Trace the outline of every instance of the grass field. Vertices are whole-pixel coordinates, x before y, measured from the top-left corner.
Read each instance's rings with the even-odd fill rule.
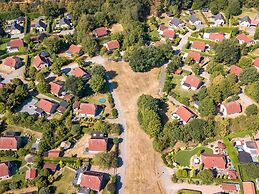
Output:
[[[173,83],[177,85],[176,86],[173,90],[173,92],[174,92],[180,96],[189,98],[190,100],[191,98],[194,94],[194,91],[190,90],[187,91],[187,90],[182,89],[181,85],[181,81],[183,77],[183,76],[174,75],[173,79]]]
[[[181,165],[182,166],[189,166],[191,157],[197,153],[199,149],[200,150],[204,150],[204,153],[212,154],[213,153],[212,149],[205,147],[197,147],[197,148],[190,150],[186,150],[180,151],[174,155],[174,157],[175,161]]]
[[[72,193],[76,193],[76,189],[72,184],[73,179],[75,175],[75,174],[76,173],[71,170],[67,168],[66,167],[60,178],[58,178],[59,180],[54,182],[53,185],[54,187],[55,185],[56,189],[55,193],[60,194]]]

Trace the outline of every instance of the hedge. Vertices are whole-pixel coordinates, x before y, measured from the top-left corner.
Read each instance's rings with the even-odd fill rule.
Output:
[[[207,26],[211,26],[210,25],[206,17],[200,9],[199,11],[203,18]]]
[[[22,55],[26,54],[28,52],[17,52],[13,53],[10,53],[4,54],[0,56],[0,59],[4,59],[11,56]]]

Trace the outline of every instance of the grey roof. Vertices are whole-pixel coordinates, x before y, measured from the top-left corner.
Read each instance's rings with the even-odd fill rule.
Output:
[[[61,18],[60,23],[62,25],[67,24],[65,25],[70,25],[70,23],[71,23],[69,19],[65,18]]]
[[[24,30],[24,27],[20,25],[15,21],[12,23],[11,29],[13,30],[16,29],[20,31],[22,34]]]
[[[222,20],[220,19],[224,20],[224,18],[222,14],[220,13],[216,14],[218,15],[214,15],[214,19],[217,20]]]
[[[249,16],[244,16],[243,19],[242,17],[240,21],[243,22],[247,22],[251,23],[251,20]]]
[[[242,163],[247,163],[252,162],[252,158],[250,154],[244,151],[239,151],[238,154],[238,158],[241,164]]]
[[[41,27],[45,29],[47,28],[47,26],[43,20],[44,19],[41,19],[37,20],[37,21],[35,25],[35,27]]]
[[[189,19],[193,24],[195,22],[198,21],[200,20],[194,15],[191,15]]]
[[[179,26],[182,22],[180,19],[176,18],[172,18],[171,22],[170,20],[170,24],[171,24],[175,26]]]

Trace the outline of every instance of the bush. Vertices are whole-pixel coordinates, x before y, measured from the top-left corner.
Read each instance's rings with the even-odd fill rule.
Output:
[[[115,106],[113,97],[111,93],[108,93],[107,95],[108,101],[113,109],[114,105]]]
[[[177,179],[176,174],[173,174],[171,178],[171,180],[173,183],[177,183],[178,181],[178,177]]]
[[[246,108],[246,114],[249,116],[258,114],[258,107],[254,104],[250,105]]]

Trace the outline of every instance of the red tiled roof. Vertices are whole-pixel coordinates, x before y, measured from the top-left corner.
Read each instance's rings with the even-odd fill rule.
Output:
[[[0,165],[0,177],[8,176],[9,174],[9,169],[8,162],[1,162]]]
[[[96,36],[99,37],[106,36],[108,33],[106,28],[104,27],[98,27],[100,28],[96,28],[94,31]]]
[[[9,44],[8,44],[11,48],[15,48],[24,47],[24,43],[23,40],[19,39],[13,39],[15,40],[10,40]]]
[[[18,141],[16,137],[4,136],[2,137],[0,137],[0,150],[14,149],[18,149]]]
[[[53,157],[53,158],[61,156],[60,155],[60,151],[58,150],[51,150],[49,151],[48,152],[48,157]]]
[[[242,69],[239,67],[235,65],[231,65],[230,69],[230,73],[231,73],[237,76],[240,76],[241,72],[242,74]]]
[[[28,169],[26,172],[26,179],[32,180],[32,179],[36,178],[37,174],[37,170],[34,168],[30,168],[32,169]]]
[[[257,20],[251,19],[251,25],[257,26],[259,24],[259,20]]]
[[[233,114],[242,112],[242,108],[240,103],[236,101],[232,102],[231,102],[224,104],[224,105],[226,109],[227,114]]]
[[[171,39],[175,37],[175,33],[174,30],[168,28],[164,30],[163,33],[163,37],[167,38],[171,38]]]
[[[59,95],[60,91],[63,89],[63,85],[60,84],[54,81],[53,81],[49,83],[50,87],[50,91],[52,94]]]
[[[103,138],[98,139],[92,138],[89,140],[89,151],[106,151],[107,147],[107,140]]]
[[[56,104],[45,99],[40,99],[40,101],[38,103],[37,107],[40,108],[47,113],[51,113],[51,112],[54,106],[55,108]]]
[[[80,102],[79,101],[75,101],[73,104],[73,109],[79,109],[80,107]]]
[[[226,149],[226,145],[224,143],[220,142],[218,142],[217,146],[219,147],[217,148],[224,149],[222,150]]]
[[[14,68],[15,68],[17,63],[18,63],[19,59],[18,57],[7,57],[4,61],[4,65],[7,66]]]
[[[222,33],[210,33],[209,38],[210,39],[214,41],[218,41],[222,42],[224,39],[224,34]]]
[[[85,103],[81,103],[80,106],[80,114],[84,114],[95,115],[96,113],[97,106],[94,104]]]
[[[189,51],[188,56],[189,57],[193,59],[194,61],[199,63],[201,59],[201,54],[198,52],[193,51]]]
[[[53,171],[56,171],[57,167],[57,164],[49,163],[45,163],[43,167],[43,169],[49,169]]]
[[[254,62],[254,64],[258,69],[259,67],[259,58],[256,58]]]
[[[226,165],[225,156],[222,154],[201,154],[201,158],[202,162],[204,165],[204,167],[209,169],[213,168],[226,169]]]
[[[46,58],[39,55],[35,56],[33,61],[33,65],[37,68],[42,64],[48,63],[47,59]]]
[[[236,38],[241,41],[243,41],[247,43],[251,43],[253,40],[251,38],[244,34],[239,34]]]
[[[237,184],[229,183],[222,183],[221,187],[222,185],[222,189],[225,193],[226,192],[236,191],[237,190],[236,185]]]
[[[72,44],[72,46],[71,44],[68,50],[68,52],[72,53],[73,54],[79,54],[81,50],[81,46],[80,45],[76,45]]]
[[[100,189],[103,178],[103,174],[101,173],[91,171],[87,171],[83,173],[81,177],[80,186],[82,187],[89,188],[96,191],[99,191]]]
[[[179,106],[181,107],[178,107],[175,113],[184,121],[187,123],[194,115],[192,112],[185,107],[183,106]]]
[[[183,70],[179,69],[178,68],[175,72],[175,74],[180,75],[182,74]]]
[[[160,31],[163,31],[167,29],[167,27],[163,25],[160,25],[159,28]]]
[[[197,76],[191,75],[189,75],[185,78],[187,79],[183,82],[190,85],[191,87],[198,88],[201,84],[202,83],[201,80],[196,77]]]
[[[242,183],[244,194],[256,194],[254,183],[252,182],[246,181],[248,182],[244,182]]]
[[[66,108],[62,106],[60,106],[57,108],[57,112],[58,111],[62,113],[64,113],[66,110]]]
[[[73,69],[72,74],[76,77],[85,77],[83,76],[87,75],[89,74],[82,69],[83,68],[77,67]]]
[[[236,171],[234,170],[230,170],[229,169],[228,174],[229,179],[233,180],[237,179],[238,176]]]
[[[112,40],[106,43],[107,47],[107,50],[111,50],[119,48],[119,42],[116,40]]]
[[[204,51],[206,46],[207,45],[203,42],[199,41],[193,41],[192,46],[192,48],[202,51]]]

